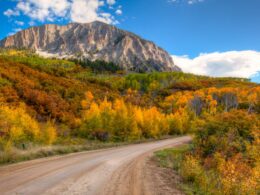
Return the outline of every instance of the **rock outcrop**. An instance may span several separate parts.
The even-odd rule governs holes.
[[[0,41],[0,47],[5,48],[24,48],[36,51],[38,54],[49,57],[66,58],[74,58],[87,59],[92,61],[101,60],[108,62],[112,62],[124,69],[128,71],[143,71],[147,72],[156,71],[181,71],[181,69],[175,65],[170,55],[164,50],[156,45],[152,42],[145,40],[134,34],[117,28],[113,26],[101,22],[83,23],[73,23],[63,26],[50,24],[37,27],[33,27],[19,32]]]

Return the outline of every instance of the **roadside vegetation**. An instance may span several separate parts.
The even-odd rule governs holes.
[[[171,165],[179,170],[184,182],[188,183],[204,194],[257,194],[259,190],[259,138],[260,86],[246,79],[232,78],[214,78],[177,72],[171,73],[126,73],[122,70],[116,68],[114,64],[102,62],[88,62],[84,63],[71,60],[45,59],[29,51],[19,50],[0,50],[0,162],[5,163],[52,155],[79,151],[93,148],[106,147],[123,143],[137,142],[149,139],[159,139],[166,136],[190,134],[195,135],[193,147],[186,152],[178,152],[178,156],[183,153],[179,165]],[[170,151],[170,155],[177,151]],[[40,148],[44,148],[42,152]]]
[[[181,178],[180,187],[186,194],[212,194],[217,195],[226,194],[235,195],[240,194],[257,195],[260,191],[259,185],[260,177],[260,154],[259,150],[260,144],[260,132],[259,115],[251,114],[242,111],[234,110],[232,111],[212,116],[209,115],[195,121],[192,127],[195,134],[193,145],[183,147],[175,149],[168,149],[154,153],[160,164],[160,165],[166,167],[174,169]]]
[[[63,141],[61,144],[58,140],[55,145],[39,145],[34,143],[34,144],[27,145],[25,149],[15,148],[14,147],[11,149],[0,152],[0,165],[2,165],[24,161],[53,156],[59,155],[63,155],[73,153],[92,150],[109,148],[114,147],[125,145],[130,143],[123,142],[125,143],[113,142],[103,142],[91,140],[86,140],[75,139],[66,141],[69,145],[65,145]]]
[[[183,166],[185,156],[191,148],[193,146],[188,144],[186,145],[178,146],[174,148],[165,149],[154,153],[156,164],[157,164],[161,167],[167,168],[172,170],[176,176],[176,183],[172,184],[185,194],[191,194],[189,195],[196,194],[203,194],[199,189],[199,188],[194,186],[193,182],[188,182],[184,180],[184,176],[182,173]]]

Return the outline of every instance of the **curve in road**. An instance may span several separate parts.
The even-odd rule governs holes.
[[[149,183],[145,177],[145,159],[156,150],[167,147],[180,145],[191,141],[191,137],[186,136],[177,138],[148,143],[125,146],[121,147],[95,151],[77,153],[59,157],[53,157],[25,162],[0,168],[0,194],[6,195],[15,194],[33,195],[46,194],[50,195],[67,194],[69,195],[74,194],[101,195],[99,194],[112,195],[121,195],[156,194],[156,189]]]

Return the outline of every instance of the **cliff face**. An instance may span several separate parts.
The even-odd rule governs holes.
[[[103,60],[109,62],[113,62],[122,68],[129,71],[181,71],[180,68],[175,65],[170,55],[165,51],[151,42],[143,39],[132,33],[121,30],[113,26],[99,22],[93,22],[84,24],[72,23],[65,26],[51,25],[46,25],[38,27],[34,27],[21,31],[14,35],[6,38],[0,42],[0,47],[5,48],[25,48],[34,50],[41,55],[62,58],[73,58],[88,59],[92,61],[99,60]]]

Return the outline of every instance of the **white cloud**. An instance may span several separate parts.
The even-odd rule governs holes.
[[[14,16],[19,16],[20,14],[18,10],[15,10],[9,9],[5,11],[4,14],[5,15],[9,17]]]
[[[33,21],[31,21],[27,24],[29,24],[29,26],[35,26],[37,24]]]
[[[107,4],[109,4],[111,6],[115,4],[117,2],[114,0],[107,0]]]
[[[15,10],[21,12],[25,15],[29,17],[33,20],[46,21],[52,21],[57,17],[65,17],[70,6],[70,2],[67,0],[27,0],[25,1],[19,1],[16,6]]]
[[[122,13],[123,13],[121,9],[118,9],[118,11],[117,9],[115,13],[118,15],[122,15]]]
[[[114,0],[106,0],[107,4],[102,0],[26,0],[20,1],[22,0],[17,0],[17,4],[16,4],[15,8],[6,10],[4,13],[7,17],[16,16],[22,14],[29,17],[31,20],[31,22],[36,21],[45,22],[65,19],[72,22],[77,22],[84,23],[96,21],[96,20],[111,24],[117,23],[116,19],[109,13],[105,12],[100,9],[103,6],[112,6],[117,2]]]
[[[168,0],[168,3],[178,3],[180,1],[178,0]]]
[[[260,71],[260,52],[248,50],[249,51],[238,51],[220,52],[208,53],[200,54],[197,58],[192,59],[187,56],[172,56],[175,64],[182,68],[182,71],[196,74],[213,76],[220,77],[239,77],[248,78],[254,75]]]
[[[168,3],[186,3],[190,5],[196,4],[197,3],[201,3],[205,1],[206,0],[168,0]]]
[[[17,28],[13,29],[13,32],[8,33],[8,36],[11,36],[22,30],[21,28]]]
[[[82,23],[95,21],[96,20],[111,24],[115,22],[114,18],[111,14],[103,12],[104,13],[99,13],[99,7],[104,5],[103,1],[93,0],[73,0],[72,4],[71,5],[71,21],[76,22],[80,22]]]
[[[19,26],[23,26],[24,24],[24,22],[22,21],[15,21],[15,25],[16,24]]]
[[[191,5],[196,3],[200,3],[205,1],[203,0],[188,0],[187,3]]]

